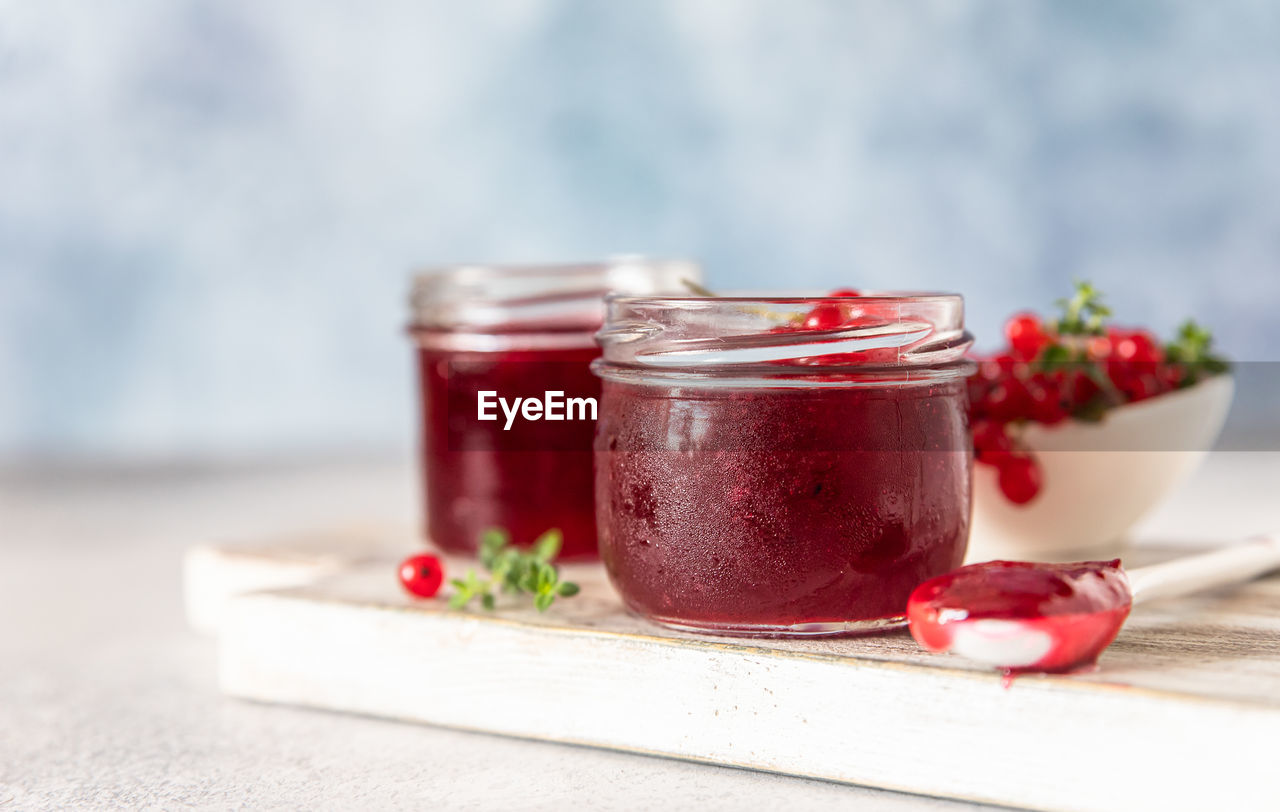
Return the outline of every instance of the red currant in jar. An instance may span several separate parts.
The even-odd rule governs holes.
[[[842,308],[833,304],[819,305],[809,312],[803,323],[804,328],[812,330],[829,330],[834,329],[842,325],[845,319],[845,314]]]
[[[1040,469],[1033,458],[1024,454],[1008,456],[1002,460],[998,468],[998,484],[1005,497],[1015,504],[1025,504],[1037,497],[1042,485],[1042,481]]]
[[[1030,360],[1036,357],[1048,342],[1049,338],[1039,318],[1033,314],[1023,313],[1014,316],[1006,322],[1004,330],[1007,339],[1015,355],[1024,360]]]
[[[405,590],[416,596],[426,598],[435,597],[443,583],[444,571],[442,563],[436,556],[428,554],[419,554],[410,557],[401,562],[398,571],[399,580]]]

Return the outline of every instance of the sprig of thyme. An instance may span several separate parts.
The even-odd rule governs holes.
[[[492,528],[482,534],[479,555],[480,564],[489,572],[489,578],[483,578],[473,570],[469,570],[464,578],[450,580],[455,591],[449,601],[450,608],[461,609],[478,597],[484,609],[493,610],[496,606],[495,589],[507,594],[533,594],[535,606],[541,613],[550,607],[557,597],[570,597],[581,591],[576,583],[560,580],[559,570],[552,562],[561,550],[563,539],[560,529],[551,529],[542,534],[527,551],[510,545],[510,535],[504,529]]]
[[[1187,373],[1179,382],[1178,387],[1185,388],[1193,385],[1203,378],[1225,372],[1230,368],[1230,364],[1222,357],[1214,353],[1212,349],[1213,338],[1211,332],[1190,319],[1181,324],[1174,340],[1165,346],[1165,357],[1167,361],[1182,365]]]
[[[1101,335],[1104,331],[1104,320],[1112,314],[1111,309],[1102,302],[1102,293],[1090,283],[1085,281],[1076,281],[1075,291],[1070,298],[1057,300],[1056,304],[1063,309],[1063,314],[1054,324],[1055,331],[1060,335]]]

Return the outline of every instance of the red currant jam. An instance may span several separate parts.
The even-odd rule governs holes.
[[[979,642],[982,657],[1001,661],[990,663],[1014,671],[1068,672],[1093,664],[1118,633],[1131,608],[1132,594],[1118,560],[1062,564],[992,561],[968,566],[922,583],[910,597],[908,612],[913,636],[924,647],[933,651],[964,650],[965,642],[957,637],[967,628],[988,638]],[[995,632],[983,631],[982,622],[1004,621]]]
[[[949,333],[946,348],[931,347],[920,323],[910,319],[901,339],[921,348],[920,359],[902,359],[895,370],[862,365],[863,352],[881,365],[894,324],[862,314],[848,314],[843,323],[805,300],[761,303],[723,299],[691,305],[689,315],[672,315],[682,303],[613,302],[604,331],[605,358],[595,366],[605,380],[596,443],[596,499],[602,560],[629,609],[658,623],[691,630],[735,634],[800,635],[855,632],[901,621],[910,592],[923,581],[959,566],[965,553],[969,523],[971,454],[965,410],[967,365],[948,366],[968,344],[964,337]],[[789,307],[795,330],[780,331],[767,321]],[[719,335],[725,324],[743,324],[760,332]],[[803,324],[815,311],[823,316],[820,335]],[[643,335],[627,335],[628,325],[643,325]],[[844,353],[825,356],[823,347],[838,346]],[[916,375],[900,368],[917,364]]]
[[[924,580],[961,565],[966,546],[969,514],[969,458],[965,452],[964,383],[956,381],[930,386],[876,389],[680,390],[606,382],[601,418],[597,494],[600,511],[602,555],[613,581],[634,612],[673,624],[729,630],[752,627],[805,628],[902,616],[910,592]]]
[[[564,538],[560,559],[594,558],[597,554],[591,451],[594,421],[587,419],[550,421],[515,418],[508,429],[501,408],[494,409],[496,421],[479,421],[476,408],[481,392],[495,392],[512,402],[515,397],[543,400],[546,391],[562,392],[566,398],[599,398],[600,384],[588,365],[600,352],[594,347],[497,352],[448,351],[418,348],[422,394],[422,455],[427,536],[443,549],[453,552],[474,553],[483,530],[505,527],[516,546],[527,546],[549,528],[560,528]]]
[[[600,386],[589,365],[601,354],[594,337],[604,318],[604,296],[612,291],[647,293],[681,289],[683,279],[697,283],[700,269],[688,261],[621,257],[603,262],[544,266],[454,266],[416,276],[411,297],[413,319],[410,333],[417,347],[421,396],[422,470],[426,537],[439,547],[454,553],[476,553],[485,530],[502,529],[516,546],[528,546],[551,528],[562,532],[561,559],[593,559],[598,556],[593,498],[592,445]]]

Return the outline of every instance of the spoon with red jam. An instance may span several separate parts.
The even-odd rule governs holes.
[[[922,647],[935,652],[952,651],[968,659],[995,666],[1010,674],[1031,671],[1062,673],[1089,667],[1115,638],[1133,606],[1154,599],[1172,597],[1246,581],[1280,567],[1280,534],[1272,534],[1211,552],[1126,571],[1119,560],[1057,564],[1005,561],[992,561],[970,565],[922,583],[910,596],[907,612],[911,634]]]

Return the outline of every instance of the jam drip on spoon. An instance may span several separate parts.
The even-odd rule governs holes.
[[[967,566],[921,584],[910,596],[907,613],[912,634],[922,647],[935,652],[949,651],[1005,669],[1009,674],[1027,671],[1062,673],[1093,665],[1103,650],[1112,642],[1128,615],[1133,601],[1128,579],[1117,560],[1061,564],[995,561]]]

